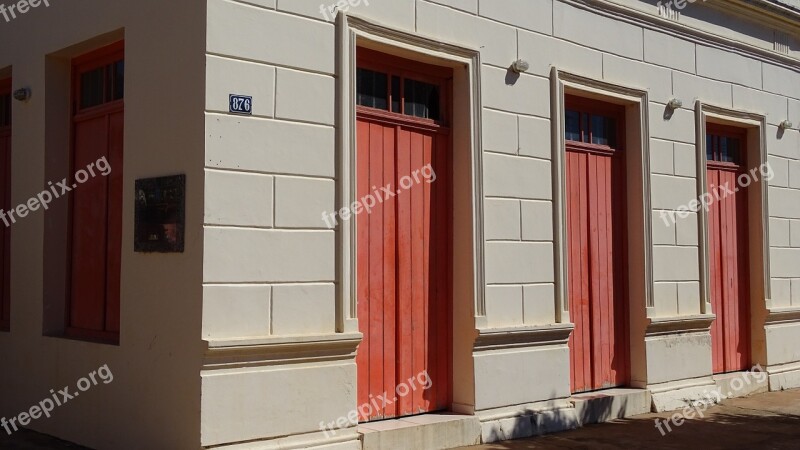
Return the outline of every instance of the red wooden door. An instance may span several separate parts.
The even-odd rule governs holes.
[[[11,79],[0,80],[0,209],[8,212],[11,208]],[[10,222],[8,225],[0,222],[0,330],[10,330]]]
[[[391,105],[391,100],[379,105],[364,99],[360,94],[357,125],[357,193],[363,204],[374,204],[370,211],[363,211],[357,217],[358,314],[360,329],[364,336],[357,355],[359,405],[372,404],[370,408],[359,408],[361,422],[449,409],[452,365],[452,299],[450,157],[450,137],[441,117],[422,118],[424,108],[413,112],[411,98],[404,98],[397,113],[379,110],[376,106]],[[391,74],[385,78],[378,76],[381,87],[395,76]],[[378,73],[360,72],[360,80]],[[421,385],[420,380],[431,380],[427,390]],[[386,97],[392,97],[392,89],[386,84]],[[393,68],[382,65],[383,73],[391,73]],[[362,57],[358,66],[366,66],[368,61]],[[436,174],[426,180],[422,173]],[[403,94],[394,91],[395,98]]]
[[[86,172],[89,166],[96,166],[95,174],[82,182],[75,177],[71,181],[74,188],[71,193],[72,219],[70,298],[67,313],[67,333],[76,337],[116,342],[120,328],[120,290],[122,237],[123,148],[124,105],[123,101],[124,57],[123,43],[117,43],[76,59],[73,70],[74,82],[74,97],[72,168],[76,174],[81,171]],[[107,176],[101,175],[99,166],[112,168]],[[97,163],[104,158],[106,163]]]
[[[625,222],[624,155],[617,137],[621,135],[621,114],[613,108],[609,109],[574,100],[568,104],[568,112],[566,168],[567,176],[567,215],[569,282],[568,288],[570,313],[575,329],[569,340],[571,359],[571,385],[574,393],[624,385],[628,378],[628,323],[625,266],[626,257]]]
[[[73,168],[82,169],[104,157],[112,168],[110,177],[95,176],[76,188],[73,193],[72,272],[70,312],[70,327],[83,330],[119,332],[120,254],[121,248],[121,169],[122,155],[123,111],[115,111],[102,114],[76,123]]]
[[[707,141],[707,179],[708,191],[714,199],[710,204],[708,215],[709,223],[710,284],[712,311],[718,316],[711,327],[713,363],[713,373],[722,373],[749,369],[750,360],[749,315],[748,226],[747,188],[737,186],[737,177],[745,172],[744,158],[746,154],[744,146],[744,135],[735,129],[709,126]]]

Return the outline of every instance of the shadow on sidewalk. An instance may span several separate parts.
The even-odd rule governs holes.
[[[663,424],[664,435],[655,426],[655,420],[671,417],[676,412],[645,415],[627,419],[619,419],[609,423],[589,425],[575,430],[543,436],[483,445],[469,448],[489,450],[552,449],[623,449],[630,450],[642,448],[655,449],[760,449],[797,449],[800,444],[800,417],[734,407],[722,406],[707,410],[704,417],[687,420],[680,426],[670,423],[671,433]],[[565,424],[570,420],[562,417]]]
[[[4,429],[0,429],[0,449],[5,450],[91,450],[91,449],[74,444],[49,436],[28,430],[22,429],[9,436]]]

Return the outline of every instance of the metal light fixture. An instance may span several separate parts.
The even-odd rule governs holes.
[[[25,87],[15,90],[13,93],[13,97],[17,100],[23,102],[29,100],[31,96],[31,92],[30,88]]]
[[[789,129],[793,127],[793,123],[789,120],[788,119],[783,121],[779,124],[779,128],[782,130],[784,130]]]
[[[516,73],[523,73],[530,69],[530,64],[526,61],[521,59],[517,59],[519,60],[514,61],[511,66],[511,70]]]
[[[667,105],[669,107],[667,108],[674,110],[682,107],[683,106],[683,102],[679,99],[675,98],[671,98]]]

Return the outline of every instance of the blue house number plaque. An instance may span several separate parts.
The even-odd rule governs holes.
[[[229,112],[232,113],[239,114],[252,115],[252,96],[247,96],[230,94],[229,99]]]

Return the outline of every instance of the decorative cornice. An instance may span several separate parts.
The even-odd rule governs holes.
[[[641,89],[597,79],[562,70],[556,69],[558,78],[562,82],[569,84],[576,84],[586,88],[586,87],[598,90],[598,91],[614,93],[640,101],[648,96],[648,91]]]
[[[204,340],[205,352],[204,368],[230,368],[271,365],[344,360],[353,359],[357,348],[364,336],[360,333],[339,333],[327,335],[299,336],[285,337],[269,337],[249,339],[214,340]]]
[[[703,113],[709,113],[719,115],[731,119],[745,120],[754,122],[760,125],[767,126],[766,117],[762,114],[755,113],[712,104],[698,101],[698,104],[695,108],[701,107]]]
[[[401,43],[411,45],[415,47],[443,53],[448,55],[461,57],[467,59],[473,59],[477,58],[479,54],[478,50],[440,40],[421,36],[417,34],[391,28],[353,14],[339,13],[344,14],[342,19],[350,29],[360,31],[392,41],[396,43]]]
[[[751,11],[754,10],[766,14],[765,18],[796,29],[800,29],[800,11],[792,6],[771,0],[729,0],[724,4],[727,8],[729,4],[735,8],[747,9]],[[752,19],[752,15],[748,14],[743,14],[750,18]]]
[[[572,323],[542,326],[527,326],[476,330],[478,334],[475,340],[474,347],[476,351],[481,351],[554,345],[566,345],[570,334],[574,328]]]
[[[789,307],[787,308],[773,308],[769,310],[766,318],[765,319],[765,325],[792,324],[797,324],[800,320],[800,308],[796,307]]]
[[[611,19],[625,22],[648,29],[657,31],[697,43],[765,61],[793,71],[798,71],[798,59],[741,41],[721,36],[677,22],[609,0],[561,0],[562,2],[603,15]],[[800,23],[782,18],[783,27],[787,32],[796,34],[800,33]],[[735,4],[744,5],[742,0],[729,0],[730,8],[726,5],[726,10],[734,8]],[[739,14],[752,21],[754,14],[742,12]],[[778,13],[773,17],[781,17]]]
[[[648,325],[645,333],[646,337],[665,335],[680,333],[687,333],[708,332],[713,322],[716,318],[716,314],[701,314],[699,315],[666,317],[660,318],[652,318],[648,319]]]

